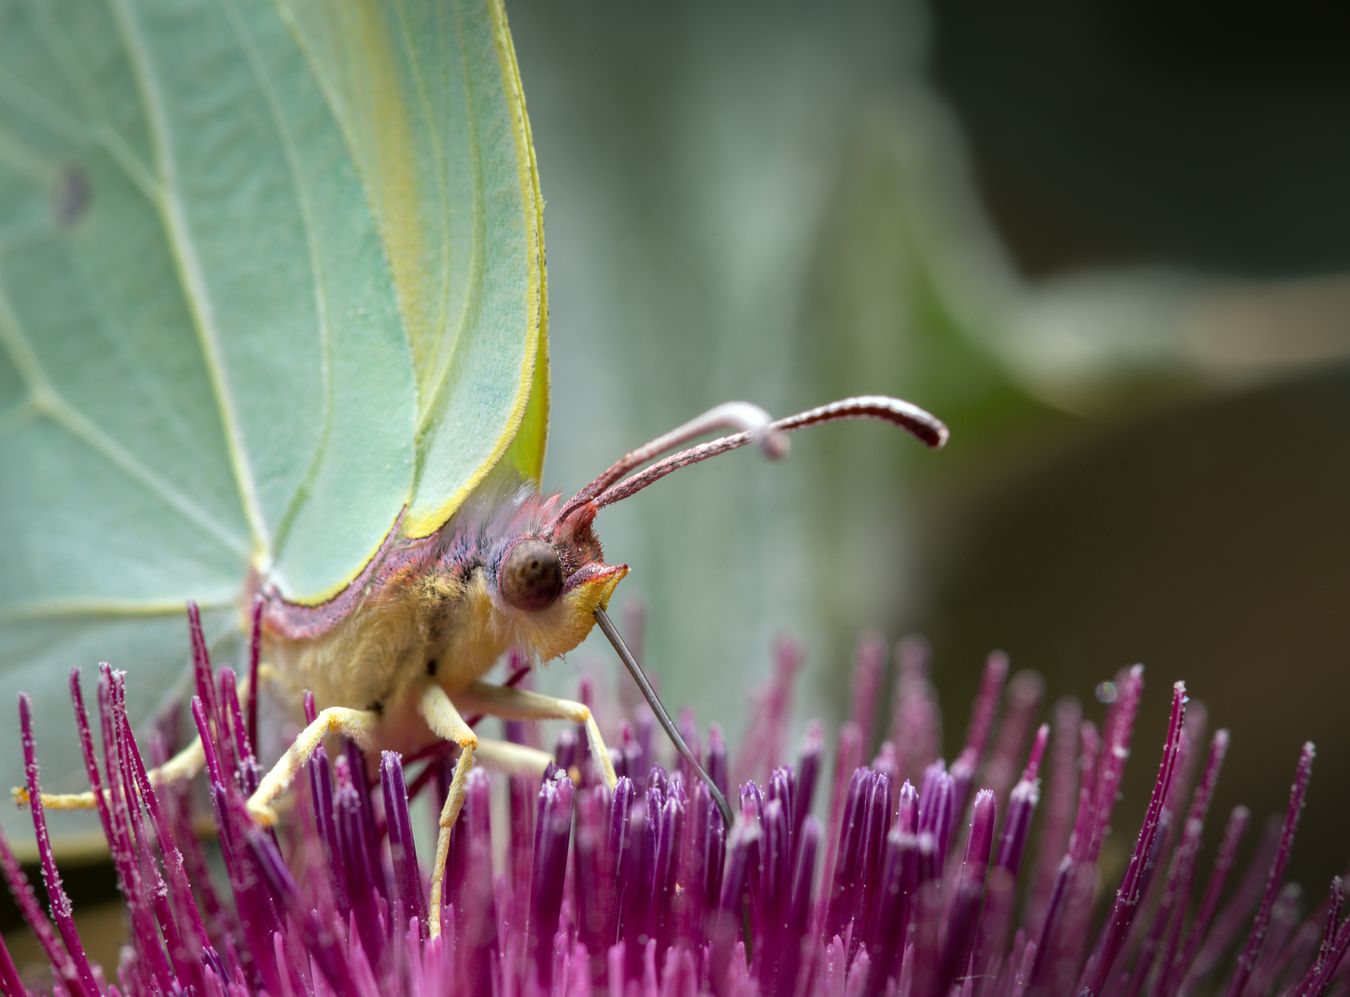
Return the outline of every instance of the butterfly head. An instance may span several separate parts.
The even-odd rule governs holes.
[[[560,517],[552,517],[540,527],[506,536],[488,560],[487,583],[497,611],[510,622],[518,641],[545,661],[571,650],[586,637],[594,624],[596,609],[604,610],[617,584],[628,572],[628,566],[605,563],[602,547],[592,528],[597,509],[594,503],[584,503]],[[556,499],[544,500],[550,508],[556,506]]]

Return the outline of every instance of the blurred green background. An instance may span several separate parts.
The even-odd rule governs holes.
[[[1259,816],[1284,807],[1300,743],[1314,738],[1320,754],[1292,871],[1314,892],[1345,864],[1350,762],[1347,586],[1350,430],[1350,133],[1343,127],[1350,86],[1337,15],[1295,8],[1248,22],[1166,4],[1044,2],[1007,6],[970,3],[588,5],[517,4],[511,10],[547,203],[555,398],[547,484],[571,490],[626,449],[727,398],[748,398],[782,414],[849,393],[893,392],[935,410],[953,430],[948,450],[933,455],[887,427],[847,423],[796,437],[790,460],[773,466],[747,451],[679,474],[599,520],[609,556],[633,565],[617,602],[646,601],[648,660],[670,701],[738,733],[778,633],[800,639],[809,657],[795,713],[838,721],[847,707],[850,654],[861,629],[928,636],[954,754],[985,653],[997,647],[1047,679],[1047,703],[1068,693],[1086,699],[1121,667],[1142,660],[1149,682],[1125,794],[1139,804],[1156,771],[1171,682],[1180,677],[1235,738],[1215,812],[1245,801]],[[575,665],[618,679],[612,656],[595,638],[548,677],[570,689]]]

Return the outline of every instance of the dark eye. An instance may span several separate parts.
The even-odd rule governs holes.
[[[563,587],[562,566],[557,552],[549,543],[539,540],[528,539],[517,542],[509,551],[503,561],[498,576],[498,587],[503,599],[518,609],[533,611],[545,609],[555,601]]]

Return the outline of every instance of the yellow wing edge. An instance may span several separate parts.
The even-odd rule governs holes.
[[[524,210],[529,270],[526,291],[528,317],[527,339],[518,392],[506,426],[487,459],[467,481],[436,508],[418,515],[410,511],[402,531],[411,538],[426,537],[440,528],[505,457],[509,457],[522,473],[537,483],[542,471],[546,438],[548,410],[547,296],[543,227],[543,203],[536,160],[519,69],[502,0],[489,0],[488,6],[505,93],[512,110],[512,131],[516,142],[518,173]],[[537,446],[521,443],[522,435],[538,439]]]

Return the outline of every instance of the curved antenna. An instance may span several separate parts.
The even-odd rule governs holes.
[[[666,452],[695,438],[716,430],[733,429],[746,436],[748,441],[755,441],[768,459],[778,459],[787,454],[788,442],[782,433],[774,430],[772,417],[761,407],[742,401],[730,401],[714,407],[676,428],[627,453],[569,499],[555,518],[560,524],[578,507],[591,500],[631,471]]]
[[[723,793],[713,780],[682,736],[641,667],[606,611],[597,607],[593,613],[601,630],[612,645],[650,706],[662,728],[674,744],[679,753],[706,785],[729,831],[734,821],[733,813]]]
[[[850,419],[871,419],[888,422],[907,431],[921,442],[935,449],[943,446],[948,438],[947,427],[934,416],[921,408],[905,401],[887,396],[858,396],[823,405],[770,423],[764,428],[764,432],[785,433],[828,422]],[[694,446],[671,455],[622,480],[615,479],[592,499],[598,509],[628,498],[676,470],[720,455],[743,446],[755,439],[751,433],[743,431]]]

